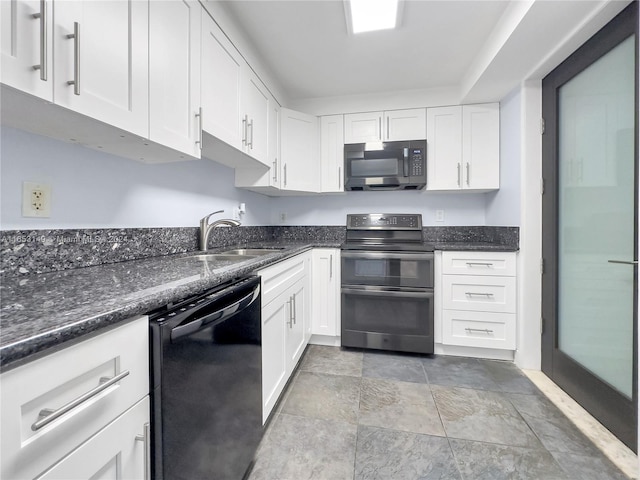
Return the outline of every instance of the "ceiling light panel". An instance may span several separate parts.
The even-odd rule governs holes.
[[[359,33],[396,28],[398,22],[399,10],[399,0],[345,0],[345,9],[347,16],[347,22],[350,26],[351,32],[355,34]]]

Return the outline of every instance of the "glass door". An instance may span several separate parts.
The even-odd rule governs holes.
[[[549,75],[543,82],[543,115],[552,128],[543,137],[543,175],[552,190],[543,200],[543,255],[549,268],[543,276],[543,317],[546,323],[543,338],[543,370],[556,382],[629,446],[636,450],[637,400],[636,324],[637,300],[637,183],[637,76],[636,51],[637,5],[633,4]]]

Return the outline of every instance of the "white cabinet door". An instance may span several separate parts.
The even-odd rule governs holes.
[[[262,389],[263,411],[263,425],[268,418],[279,397],[288,379],[287,370],[287,364],[286,341],[288,325],[291,317],[291,304],[287,297],[278,297],[262,308]]]
[[[344,115],[320,116],[320,156],[321,178],[321,192],[344,192],[343,170],[344,166]]]
[[[269,100],[268,137],[268,160],[270,167],[267,177],[267,184],[275,188],[280,188],[281,179],[279,174],[280,166],[280,104],[270,95]]]
[[[149,431],[145,426],[150,423],[149,397],[145,397],[102,430],[40,476],[38,480],[64,480],[105,479],[121,480],[144,479],[146,469],[150,468],[150,461],[145,454],[145,442],[151,442]]]
[[[427,108],[427,190],[457,190],[461,188],[462,182],[461,178],[462,172],[462,111],[460,106]]]
[[[53,77],[52,73],[53,57],[51,28],[53,17],[53,2],[49,1],[41,2],[37,0],[5,0],[0,2],[0,40],[1,58],[0,79],[2,83],[49,101],[53,101]],[[44,5],[44,13],[40,10]],[[38,66],[37,70],[32,67]]]
[[[347,144],[381,141],[382,137],[383,112],[367,112],[361,113],[344,115],[344,143]]]
[[[419,108],[413,109],[390,111],[384,111],[384,141],[403,141],[420,140],[426,138],[426,108]]]
[[[252,70],[247,66],[245,70],[243,86],[241,97],[242,107],[245,116],[244,121],[244,151],[251,156],[265,165],[269,165],[268,138],[269,94],[266,88]]]
[[[312,331],[313,335],[340,336],[340,280],[339,275],[340,249],[313,249],[312,281],[312,311],[311,315]]]
[[[320,188],[320,169],[318,163],[318,118],[288,109],[281,108],[281,125],[282,189],[287,190],[310,192],[318,192]]]
[[[306,285],[307,277],[301,279],[292,286],[290,290],[290,311],[291,317],[287,323],[286,338],[287,366],[287,371],[291,374],[295,368],[306,346],[305,335],[305,314],[307,310],[307,302],[308,288]]]
[[[105,1],[70,1],[54,2],[53,42],[54,80],[54,103],[143,137],[148,136],[148,37],[149,3],[137,0],[128,0]]]
[[[466,105],[462,107],[462,158],[464,169],[464,177],[463,188],[476,190],[493,189],[498,189],[500,184],[499,137],[499,104]]]
[[[201,7],[196,0],[178,0],[174,1],[150,1],[149,22],[149,55],[150,77],[149,91],[150,105],[149,111],[151,140],[197,158],[200,158],[201,119],[199,115],[200,105],[200,49]]]
[[[207,13],[203,12],[202,16],[201,89],[201,98],[203,110],[203,129],[207,132],[237,149],[242,150],[242,120],[240,98],[242,86],[242,71],[245,64],[244,60],[236,49]]]

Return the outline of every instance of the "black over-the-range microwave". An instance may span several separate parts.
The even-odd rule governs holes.
[[[357,191],[368,190],[420,190],[426,186],[426,140],[412,141],[380,142],[369,143],[349,144],[344,145],[345,190]]]

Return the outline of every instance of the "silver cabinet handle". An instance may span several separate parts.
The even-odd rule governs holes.
[[[47,81],[47,9],[46,0],[40,0],[40,12],[32,15],[33,18],[40,19],[40,64],[32,66],[34,70],[40,70],[40,79],[43,81]]]
[[[340,167],[338,167],[338,189],[339,189],[343,188],[342,175],[342,168]]]
[[[461,165],[459,162],[457,165],[457,184],[460,188],[461,184],[461,178],[460,180],[461,174]]]
[[[287,164],[285,163],[283,167],[284,179],[284,187],[288,186],[287,185]]]
[[[289,306],[289,321],[287,322],[289,326],[290,329],[293,328],[293,309],[291,297],[290,297],[288,302],[287,300],[287,303]]]
[[[387,123],[386,127],[387,127],[386,139],[389,140],[390,136],[390,120],[388,116],[386,124]]]
[[[50,409],[42,409],[39,413],[39,418],[31,427],[32,431],[37,431],[55,420],[65,414],[92,398],[129,375],[130,372],[128,370],[111,378],[105,377],[101,378],[98,386],[78,397],[56,410]]]
[[[616,264],[633,265],[638,265],[638,261],[631,261],[613,260],[608,260],[608,263]]]
[[[293,323],[295,324],[297,323],[296,314],[296,295],[295,292],[292,296],[292,307],[293,319]]]
[[[145,480],[152,480],[151,477],[151,438],[150,423],[144,423],[144,430],[142,435],[137,435],[134,440],[143,442],[144,448],[144,476]]]
[[[66,37],[74,40],[74,80],[67,81],[68,85],[74,85],[74,95],[80,95],[80,27],[79,22],[74,22],[74,34],[68,34]]]
[[[199,145],[200,150],[202,150],[203,146],[203,108],[199,107],[198,113],[195,115],[199,120],[199,132],[198,139],[195,143]]]
[[[333,256],[331,253],[330,258],[330,265],[329,263],[330,269],[330,279],[332,279],[333,275]]]
[[[251,120],[247,125],[247,131],[248,131],[250,127],[251,131],[250,136],[250,141],[247,141],[247,146],[252,149],[253,149],[253,135],[254,125],[254,121],[252,118]]]
[[[471,292],[466,292],[464,293],[468,296],[482,296],[487,297],[489,298],[494,296],[494,294],[492,293]]]
[[[242,143],[243,145],[247,145],[247,131],[248,115],[245,115],[243,119],[242,120],[243,130]]]
[[[381,141],[382,139],[382,118],[380,115],[379,120],[379,124],[378,137]]]
[[[469,333],[475,332],[479,332],[489,334],[493,333],[493,330],[489,329],[483,329],[469,328],[465,328],[465,332],[466,331]]]
[[[273,173],[274,171],[273,180],[275,182],[277,182],[277,158],[276,158],[273,163]]]
[[[466,182],[467,186],[470,186],[470,165],[468,161],[466,164]]]
[[[478,266],[484,266],[488,268],[492,267],[493,265],[493,263],[489,262],[466,262],[467,266],[471,267]]]

